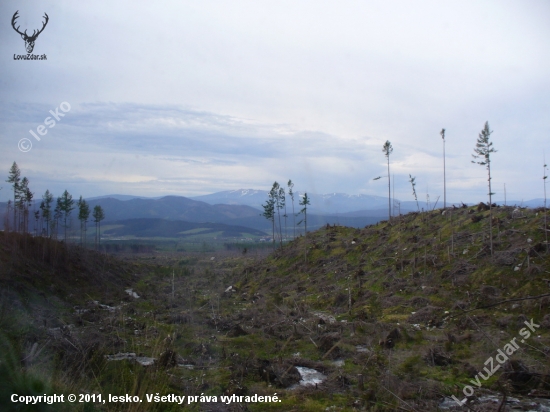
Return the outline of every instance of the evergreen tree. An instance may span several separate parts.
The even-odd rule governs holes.
[[[490,246],[491,258],[493,255],[492,219],[492,195],[494,194],[491,190],[491,161],[490,154],[497,151],[493,148],[493,144],[490,140],[490,135],[494,132],[490,130],[488,122],[486,122],[481,132],[478,136],[477,142],[474,151],[472,163],[476,163],[486,167],[488,173],[489,203],[489,215],[490,237]]]
[[[26,232],[29,232],[29,219],[30,209],[32,205],[32,201],[34,196],[34,193],[29,190],[28,186],[28,179],[25,185],[25,190],[23,195],[25,199],[25,214],[26,228]]]
[[[441,136],[443,141],[443,156],[444,176],[444,211],[446,208],[446,169],[445,160],[446,162],[445,155],[445,129],[443,128],[440,133]]]
[[[14,215],[13,220],[13,227],[14,231],[17,231],[17,219],[16,215],[17,211],[17,207],[19,191],[20,177],[21,172],[15,161],[11,167],[9,173],[8,179],[5,181],[13,185],[12,186],[14,195],[13,206],[13,211]]]
[[[83,200],[82,196],[80,196],[78,201],[77,202],[78,218],[80,222],[80,243],[82,246],[83,242],[83,238],[82,240],[83,232],[83,217],[82,213],[83,209]]]
[[[274,221],[275,213],[275,200],[273,195],[273,190],[271,190],[268,195],[268,199],[264,205],[262,205],[264,212],[260,215],[271,221],[272,225],[272,235],[273,247],[275,247],[275,225]]]
[[[543,167],[543,172],[544,194],[544,228],[546,248],[546,252],[548,253],[548,233],[547,214],[547,203],[546,184],[546,180],[548,176],[546,175],[547,171],[547,164],[545,163]]]
[[[275,195],[275,203],[277,211],[279,226],[279,232],[280,246],[283,247],[283,238],[281,221],[281,217],[280,210],[285,207],[285,193],[284,188],[280,186],[277,182],[274,182],[273,188]]]
[[[409,182],[410,182],[412,186],[412,190],[417,206],[417,210],[420,212],[419,204],[418,203],[417,196],[415,188],[416,184],[415,180],[416,178],[411,176],[411,174],[409,174],[410,179]]]
[[[58,238],[59,220],[63,215],[61,198],[58,197],[56,201],[56,206],[54,210],[52,233],[55,229],[55,239],[57,239]]]
[[[44,213],[45,205],[44,200],[42,200],[39,207],[40,211],[38,212],[40,216],[40,235],[42,236],[44,233]]]
[[[288,230],[287,219],[288,215],[287,214],[287,210],[285,192],[284,188],[281,186],[279,194],[279,196],[282,200],[282,204],[284,208],[284,216],[283,214],[284,220],[284,229],[285,227],[284,236],[287,240],[288,238]]]
[[[81,244],[85,244],[87,227],[87,222],[90,214],[90,210],[89,206],[85,200],[84,201],[81,195],[77,203],[79,212],[78,217],[80,221],[81,235]]]
[[[18,230],[23,232],[27,232],[28,210],[28,204],[29,206],[28,197],[30,197],[32,201],[32,194],[28,188],[29,180],[25,177],[23,177],[20,182],[18,189],[17,202],[17,208],[19,211],[19,219]]]
[[[384,145],[383,146],[383,152],[387,159],[388,177],[388,211],[389,221],[391,224],[391,192],[390,171],[390,163],[389,161],[390,155],[393,151],[393,148],[390,142],[391,141],[386,141]]]
[[[288,184],[287,182],[288,190],[288,195],[290,196],[292,204],[293,225],[293,239],[297,238],[296,237],[296,224],[295,217],[296,217],[294,209],[294,194],[293,190],[294,184],[289,178]]]
[[[94,221],[96,224],[96,249],[98,249],[100,245],[100,223],[105,217],[104,211],[100,205],[95,205],[93,211],[93,215]]]
[[[67,223],[67,219],[70,214],[75,207],[74,204],[75,203],[73,199],[72,200],[72,195],[69,194],[67,190],[65,190],[62,195],[61,198],[61,211],[63,215],[64,221],[64,239],[66,243],[67,226],[68,227]]]
[[[303,222],[304,222],[305,230],[305,234],[307,237],[307,206],[310,205],[310,199],[307,194],[307,192],[305,192],[303,197],[301,201],[300,200],[299,205],[303,206],[303,207],[299,213],[304,213],[304,218],[297,224],[299,225]]]
[[[41,203],[40,208],[42,211],[42,216],[46,224],[46,236],[50,237],[50,226],[52,219],[51,210],[51,206],[53,199],[53,194],[46,190],[43,196],[43,199]]]
[[[302,221],[298,222],[299,226],[303,221],[304,223],[305,232],[304,237],[304,258],[306,262],[307,260],[307,206],[310,205],[310,200],[308,196],[306,191],[301,201],[300,200],[299,205],[303,206],[303,207],[300,212],[304,214],[304,217]]]

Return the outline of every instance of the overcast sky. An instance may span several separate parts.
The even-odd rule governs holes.
[[[443,195],[442,127],[446,129],[447,198],[451,202],[475,202],[487,198],[487,170],[470,162],[476,138],[488,120],[496,153],[491,157],[495,200],[502,200],[505,183],[508,199],[542,198],[544,152],[550,158],[550,2],[546,0],[428,1],[238,1],[1,1],[0,6],[0,172],[0,202],[10,198],[10,187],[5,182],[11,165],[15,160],[38,198],[48,188],[57,196],[66,188],[77,198],[117,193],[150,196],[174,194],[189,196],[242,188],[269,189],[274,181],[294,180],[296,191],[384,195],[388,192],[384,180],[371,180],[387,174],[382,145],[388,139],[395,148],[390,158],[396,197],[413,201],[408,174],[416,176],[417,191],[423,200],[428,192],[432,200]],[[46,12],[50,22],[36,40],[33,55],[48,55],[45,61],[14,60],[14,55],[26,55],[24,40],[11,28],[12,15],[18,10],[17,26],[29,34],[41,27]],[[66,110],[52,128],[43,122],[62,104]],[[40,124],[48,133],[37,135]]]

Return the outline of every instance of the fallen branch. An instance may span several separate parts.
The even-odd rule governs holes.
[[[383,386],[380,386],[384,389],[399,400],[410,408],[412,409],[406,409],[399,406],[398,407],[398,408],[406,410],[411,410],[416,412],[416,410],[406,402],[402,399],[387,388]]]
[[[544,297],[550,296],[550,292],[546,294],[538,295],[538,296],[519,298],[510,299],[502,301],[489,305],[483,306],[468,310],[466,310],[460,313],[455,315],[451,315],[450,318],[453,318],[473,311],[482,309],[486,309],[494,307],[502,304],[511,302],[527,300],[543,298]]]

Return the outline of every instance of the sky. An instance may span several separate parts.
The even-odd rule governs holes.
[[[125,194],[145,196],[181,195],[193,196],[234,189],[270,189],[274,181],[295,183],[295,190],[319,194],[336,192],[387,196],[387,163],[381,147],[391,141],[390,170],[396,198],[413,201],[409,175],[414,176],[419,199],[443,197],[443,141],[439,132],[445,128],[447,202],[478,202],[487,198],[487,172],[483,166],[470,163],[478,135],[488,120],[495,151],[490,157],[494,200],[512,199],[543,198],[544,157],[550,157],[550,4],[547,0],[373,1],[181,1],[97,0],[93,2],[1,0],[0,7],[0,167],[0,202],[13,197],[6,177],[14,160],[37,198],[48,189],[56,195],[67,189],[74,197]],[[20,60],[17,56],[26,55],[25,43],[10,23],[17,10],[16,28],[29,34],[41,28],[47,12],[48,24],[36,39],[33,53],[47,60]]]

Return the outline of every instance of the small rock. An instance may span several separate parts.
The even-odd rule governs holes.
[[[129,288],[130,289],[126,289],[125,292],[131,296],[135,298],[139,298],[139,296],[135,291],[134,293],[133,289]]]

